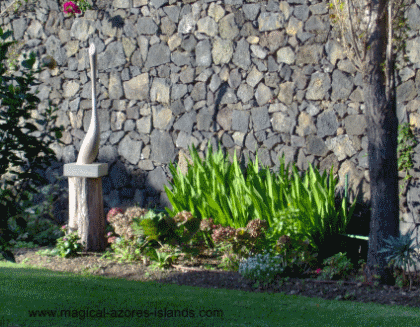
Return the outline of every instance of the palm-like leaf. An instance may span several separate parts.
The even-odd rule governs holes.
[[[389,245],[387,247],[379,250],[378,253],[389,253],[386,259],[389,263],[392,259],[395,265],[402,268],[407,268],[406,266],[407,264],[416,265],[411,255],[415,253],[415,249],[419,247],[418,245],[414,245],[413,242],[414,241],[411,237],[413,231],[412,231],[398,237],[393,237],[391,236],[383,241]]]

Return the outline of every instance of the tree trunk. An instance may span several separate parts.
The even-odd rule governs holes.
[[[372,0],[372,22],[367,51],[366,70],[364,76],[364,93],[368,126],[368,153],[372,211],[371,216],[368,253],[366,274],[370,279],[374,273],[380,276],[380,284],[393,284],[393,277],[385,259],[387,255],[378,251],[386,246],[384,240],[390,236],[399,237],[399,208],[398,185],[397,150],[398,122],[396,112],[395,92],[386,92],[386,78],[380,63],[385,63],[387,40],[387,18],[380,15],[386,8],[386,0]],[[380,266],[377,270],[374,265]]]
[[[84,251],[97,252],[104,251],[106,247],[105,230],[105,218],[103,210],[102,185],[102,178],[69,177],[69,232],[77,231],[80,238],[80,242],[84,245]]]

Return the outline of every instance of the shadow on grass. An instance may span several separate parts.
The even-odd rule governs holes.
[[[8,294],[0,299],[0,326],[95,326],[107,324],[114,326],[182,326],[186,325],[199,326],[356,326],[411,326],[420,325],[419,310],[413,308],[395,307],[373,304],[334,301],[283,294],[254,293],[235,290],[204,288],[163,284],[156,282],[139,282],[99,276],[84,276],[33,268],[29,266],[0,262],[0,294]],[[186,272],[187,278],[195,278],[194,272]],[[209,275],[220,273],[209,271]]]

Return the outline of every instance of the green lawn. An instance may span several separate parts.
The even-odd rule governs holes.
[[[0,262],[0,294],[2,294],[0,308],[0,327],[15,326],[113,326],[279,326],[399,326],[420,326],[420,309],[319,299],[279,294],[253,293],[229,290],[209,289],[114,279],[104,277],[75,275],[32,268],[25,265]],[[106,317],[93,318],[83,315],[86,310],[107,313]],[[78,316],[60,316],[62,310],[69,310],[71,314],[77,312]],[[130,314],[133,310],[135,316],[127,318],[117,316]],[[135,315],[143,309],[143,317]],[[146,310],[149,316],[145,318]],[[156,309],[157,315],[153,316]]]

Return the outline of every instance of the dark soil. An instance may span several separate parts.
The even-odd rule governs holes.
[[[23,248],[13,250],[17,262],[57,271],[122,278],[129,280],[150,281],[208,288],[219,288],[239,290],[251,292],[268,292],[273,293],[282,292],[286,294],[321,298],[331,300],[351,301],[367,303],[369,302],[381,304],[406,306],[420,308],[420,279],[412,273],[413,283],[410,291],[408,287],[388,286],[384,285],[374,286],[362,281],[362,273],[353,270],[352,274],[340,283],[340,281],[323,280],[317,280],[315,270],[300,278],[279,279],[273,284],[263,287],[253,287],[254,283],[243,278],[238,272],[226,271],[217,268],[220,261],[216,258],[202,255],[194,259],[194,261],[181,259],[172,268],[164,270],[153,269],[144,262],[124,263],[102,258],[100,253],[85,253],[80,256],[66,259],[56,256],[40,256],[37,251],[47,249],[46,247],[32,249]]]

